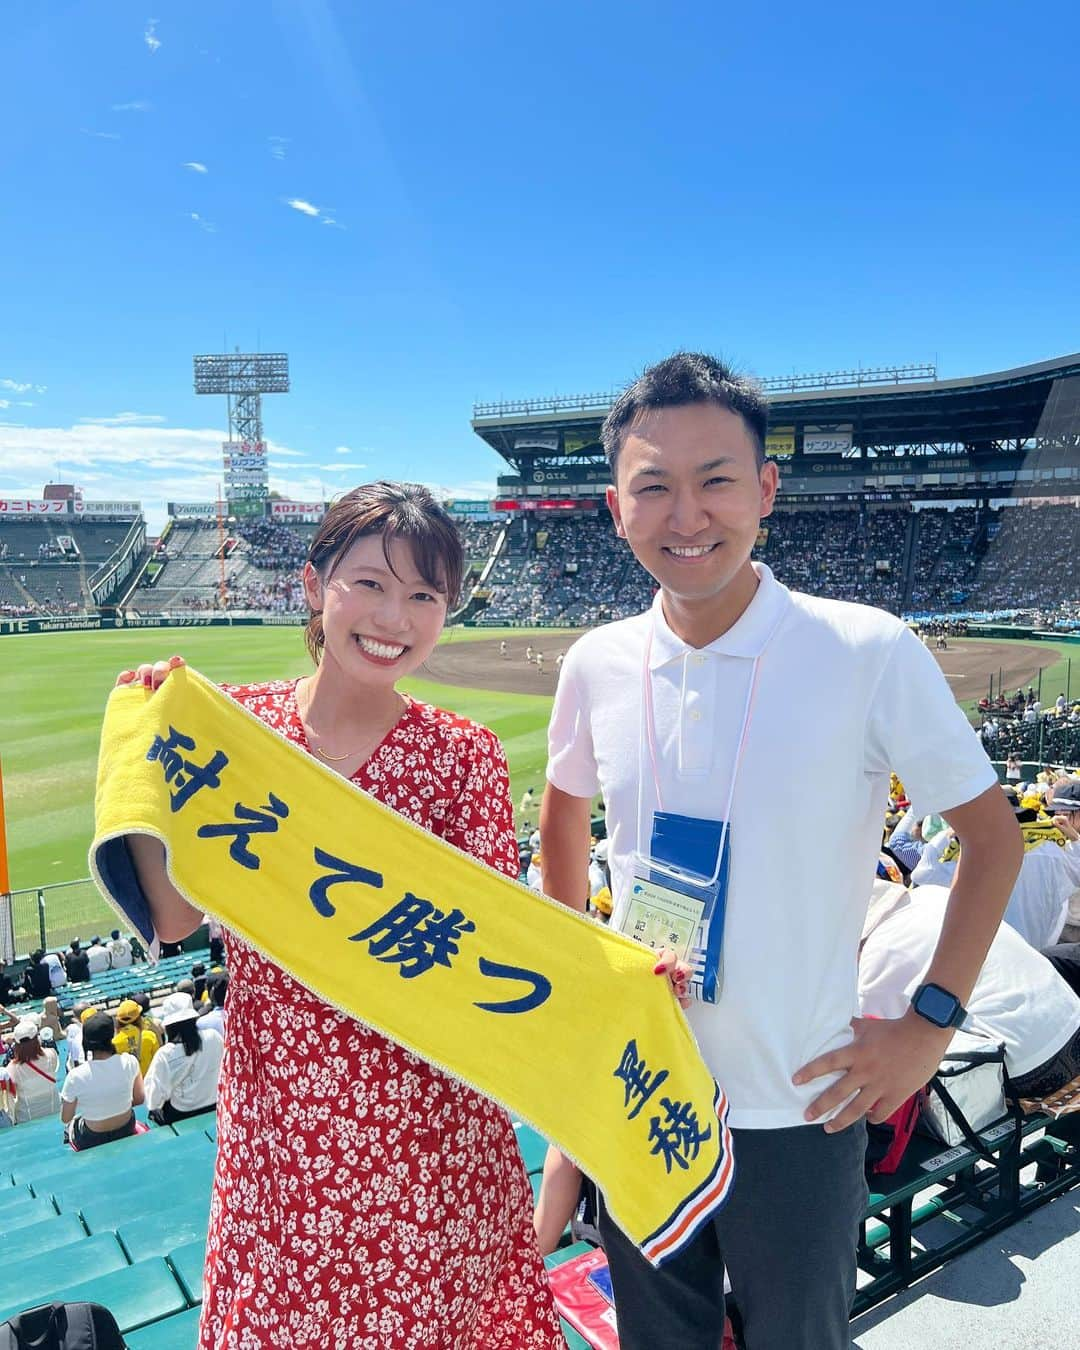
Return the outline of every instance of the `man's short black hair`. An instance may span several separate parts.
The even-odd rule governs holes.
[[[742,417],[753,439],[759,468],[764,463],[768,407],[761,387],[716,358],[704,353],[678,352],[646,369],[639,378],[620,395],[606,417],[601,434],[602,444],[613,479],[624,435],[639,414],[648,410],[702,403],[713,403]]]

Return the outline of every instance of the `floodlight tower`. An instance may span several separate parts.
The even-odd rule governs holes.
[[[265,393],[284,393],[289,391],[288,355],[284,354],[244,354],[237,351],[231,354],[198,355],[194,357],[194,389],[197,394],[226,395],[229,436],[223,447],[226,493],[230,514],[237,516],[258,516],[263,514],[269,493],[266,453],[261,414],[261,396]]]

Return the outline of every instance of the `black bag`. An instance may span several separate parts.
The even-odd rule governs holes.
[[[30,1309],[0,1324],[0,1350],[128,1350],[112,1312],[100,1304],[86,1302],[44,1304]]]

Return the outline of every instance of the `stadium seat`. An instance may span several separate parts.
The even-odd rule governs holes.
[[[126,1335],[129,1350],[194,1350],[197,1343],[201,1307],[195,1307],[184,1312],[180,1312]]]
[[[22,1228],[56,1216],[57,1210],[49,1197],[32,1197],[28,1203],[19,1202],[8,1207],[0,1215],[0,1238],[6,1239],[8,1235]]]
[[[170,1128],[178,1135],[198,1134],[203,1133],[212,1142],[216,1143],[216,1115],[211,1112],[190,1117],[173,1122]]]
[[[13,1293],[19,1290],[26,1291],[23,1306],[31,1306],[51,1298],[54,1290],[81,1280],[104,1275],[128,1266],[127,1258],[114,1234],[86,1236],[67,1245],[62,1251],[46,1250],[4,1264],[4,1289]]]
[[[579,1256],[592,1252],[597,1249],[589,1243],[579,1242],[559,1249],[544,1258],[545,1268],[552,1270]]]
[[[176,1276],[190,1303],[201,1303],[203,1296],[203,1273],[205,1261],[206,1239],[204,1237],[178,1247],[168,1254],[168,1259]]]
[[[31,1184],[36,1194],[46,1193],[50,1186],[61,1181],[80,1181],[85,1178],[113,1176],[119,1168],[143,1167],[149,1164],[159,1167],[170,1167],[194,1156],[213,1154],[214,1146],[205,1135],[180,1138],[170,1130],[157,1130],[126,1138],[75,1153],[70,1150],[63,1151],[63,1156],[41,1163],[28,1159],[12,1170],[17,1180]]]
[[[3,1238],[2,1248],[5,1265],[42,1252],[50,1251],[87,1238],[86,1229],[76,1215],[54,1215],[7,1234]]]
[[[514,1122],[515,1134],[519,1150],[525,1162],[526,1169],[530,1174],[542,1172],[548,1148],[548,1142],[533,1129],[524,1123]]]
[[[80,1282],[52,1288],[40,1298],[37,1291],[27,1291],[23,1297],[0,1308],[0,1321],[44,1301],[91,1301],[107,1306],[117,1321],[123,1334],[181,1311],[188,1307],[185,1297],[165,1261],[160,1258],[152,1258]]]
[[[151,1165],[138,1167],[118,1166],[117,1175],[122,1176],[125,1186],[143,1188],[144,1196],[157,1195],[168,1199],[170,1203],[178,1203],[182,1197],[194,1197],[209,1193],[213,1175],[214,1155],[186,1160],[182,1166],[161,1162],[162,1155],[154,1155]],[[69,1181],[52,1179],[50,1184],[56,1207],[62,1212],[81,1212],[84,1206],[100,1199],[103,1187],[101,1178],[97,1176]]]
[[[156,1208],[138,1217],[123,1221],[114,1231],[132,1262],[152,1256],[166,1256],[173,1250],[195,1242],[205,1243],[209,1218],[209,1194],[201,1201],[193,1201],[181,1206],[170,1206],[163,1210]]]

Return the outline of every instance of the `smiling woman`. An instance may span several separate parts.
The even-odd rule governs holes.
[[[531,1196],[508,1117],[502,1109],[315,996],[281,966],[227,932],[230,997],[229,1046],[219,1089],[218,1162],[207,1245],[200,1350],[219,1350],[227,1344],[350,1345],[360,1350],[452,1344],[464,1350],[549,1350],[563,1344],[531,1224]],[[456,529],[424,487],[378,482],[348,492],[327,514],[312,544],[303,581],[312,616],[307,636],[316,671],[308,678],[223,688],[248,711],[400,814],[512,878],[518,865],[505,755],[492,733],[467,719],[414,700],[395,687],[430,655],[461,581],[462,550]],[[125,837],[159,937],[184,936],[201,918],[169,883],[159,841],[137,833]],[[122,675],[155,690],[180,661],[176,659]],[[274,1185],[259,1181],[267,1158],[274,1160]],[[324,1235],[313,1258],[307,1234]],[[358,845],[342,837],[341,852]]]

